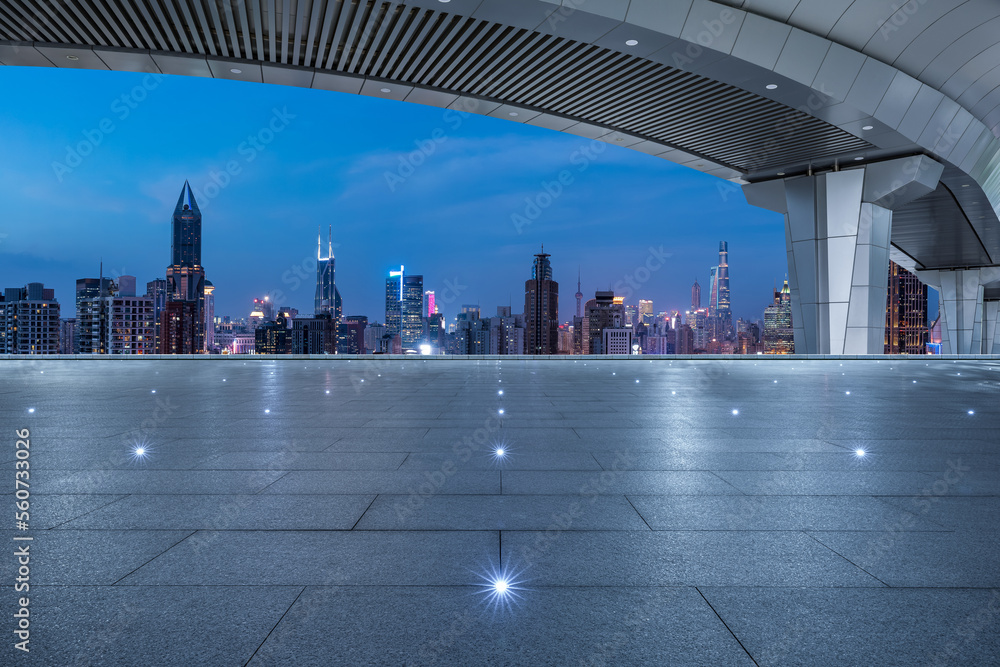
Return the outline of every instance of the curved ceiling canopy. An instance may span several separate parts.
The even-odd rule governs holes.
[[[929,155],[946,166],[936,192],[895,212],[893,234],[896,258],[920,268],[991,265],[1000,260],[1000,3],[972,0],[898,1],[878,0],[253,0],[22,0],[0,5],[0,63],[190,75],[310,87],[446,107],[536,125],[639,150],[736,182],[748,182],[911,155]]]

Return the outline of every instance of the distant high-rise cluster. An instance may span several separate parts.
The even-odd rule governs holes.
[[[523,313],[513,313],[511,305],[497,307],[495,316],[484,316],[480,304],[465,303],[451,324],[444,317],[434,290],[425,290],[424,275],[409,274],[402,265],[385,279],[385,310],[382,324],[361,315],[345,316],[337,283],[331,224],[324,254],[321,229],[317,236],[316,281],[312,314],[302,316],[296,308],[276,301],[279,293],[254,298],[246,318],[216,317],[214,288],[201,263],[201,213],[189,184],[185,182],[171,218],[171,262],[164,277],[146,283],[145,295],[136,292],[136,277],[124,275],[105,276],[102,264],[96,278],[81,278],[76,282],[75,317],[60,319],[54,292],[37,283],[0,292],[0,354],[190,354],[194,353],[345,354],[454,354],[459,355],[656,354],[791,354],[795,348],[791,285],[786,279],[759,320],[732,320],[728,242],[719,242],[718,263],[710,267],[706,306],[697,278],[691,287],[691,310],[657,310],[649,298],[630,303],[612,290],[598,290],[584,302],[581,267],[578,271],[575,314],[568,322],[558,322],[558,290],[549,253],[535,253],[525,291]],[[927,287],[901,266],[890,262],[886,311],[886,354],[925,354],[928,347]]]

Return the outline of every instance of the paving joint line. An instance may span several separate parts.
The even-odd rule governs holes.
[[[245,667],[250,663],[271,635],[304,592],[308,586],[303,586],[295,598],[288,607],[258,646],[250,657],[242,666]]]
[[[703,599],[731,635],[737,642],[754,664],[759,667],[759,664],[733,631],[710,602],[698,586],[694,586],[695,589]]]

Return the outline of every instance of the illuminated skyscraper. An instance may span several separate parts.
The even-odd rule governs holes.
[[[342,299],[336,286],[335,273],[335,259],[332,249],[332,224],[329,229],[327,258],[322,257],[321,236],[318,232],[316,287],[314,302],[314,315],[330,314],[333,320],[339,323],[342,318]]]
[[[214,285],[206,279],[205,284],[204,313],[204,320],[205,342],[206,350],[211,351],[215,344],[214,335],[215,330],[214,315]]]
[[[691,294],[691,311],[698,311],[701,307],[701,288],[696,279],[692,287]]]
[[[639,300],[639,318],[641,323],[647,325],[652,325],[655,319],[653,308],[653,302],[650,300]]]
[[[774,290],[774,300],[771,306],[767,307],[764,312],[764,352],[770,354],[794,354],[794,335],[791,311],[791,297],[787,279],[781,291]]]
[[[192,303],[194,307],[174,308],[171,312],[172,323],[169,330],[186,333],[180,339],[167,342],[166,348],[181,353],[199,353],[205,351],[205,319],[204,314],[205,272],[201,262],[202,216],[188,182],[185,181],[172,217],[171,263],[166,269],[167,303],[180,301]],[[187,317],[190,312],[195,320],[191,327],[177,318]]]
[[[722,241],[719,248],[719,264],[717,268],[717,283],[714,297],[716,302],[716,313],[731,320],[730,299],[730,285],[728,261],[728,242]]]
[[[532,270],[532,278],[525,283],[525,354],[558,354],[558,283],[552,279],[552,271],[549,259],[550,255],[544,253],[544,247],[542,252],[535,255]]]
[[[0,296],[0,353],[9,354],[59,354],[60,318],[60,306],[55,298],[53,289],[44,287],[43,283],[30,283],[23,288],[6,288]]]
[[[586,320],[584,328],[582,344],[584,354],[603,354],[607,353],[604,347],[604,330],[610,328],[621,327],[624,317],[623,297],[616,297],[613,291],[596,291],[594,299],[589,300],[586,305]]]
[[[424,293],[423,310],[423,317],[429,317],[438,312],[435,299],[435,291],[427,291]]]
[[[159,278],[147,283],[146,295],[152,298],[153,308],[154,336],[153,350],[157,352],[160,348],[161,330],[161,315],[165,308],[167,297],[167,284],[165,279]]]
[[[386,281],[385,313],[387,333],[393,336],[400,335],[402,350],[417,349],[423,332],[422,312],[423,302],[423,275],[405,275],[405,269],[402,265],[399,271],[391,271]]]
[[[885,354],[925,354],[928,337],[927,317],[928,313],[928,299],[927,286],[919,281],[917,277],[894,262],[890,261],[888,281]]]
[[[710,294],[708,311],[710,320],[708,328],[711,332],[711,336],[720,340],[727,340],[733,338],[732,316],[730,305],[730,293],[728,265],[728,243],[722,240],[719,247],[719,265],[711,267]]]

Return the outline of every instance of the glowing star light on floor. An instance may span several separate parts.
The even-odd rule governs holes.
[[[508,566],[496,568],[491,564],[487,570],[475,574],[482,580],[477,585],[479,594],[483,596],[483,602],[495,611],[500,610],[506,611],[511,609],[523,599],[521,592],[525,590],[522,586],[524,582],[520,572],[515,571]]]
[[[863,448],[859,448],[855,450],[855,454],[858,458],[862,458],[866,456],[866,452]]]
[[[129,456],[132,461],[136,463],[144,463],[151,454],[151,450],[148,444],[142,443],[134,444],[129,452]]]

